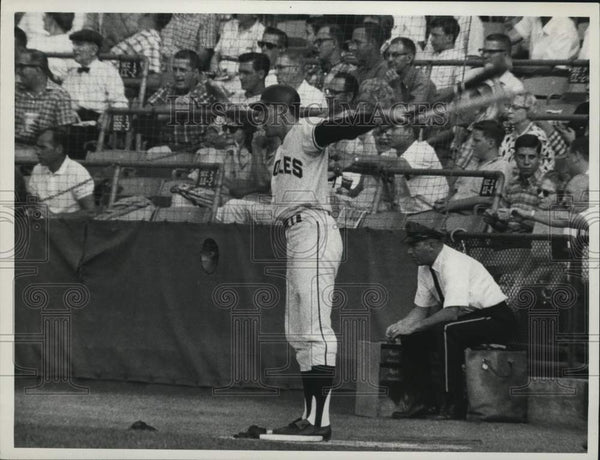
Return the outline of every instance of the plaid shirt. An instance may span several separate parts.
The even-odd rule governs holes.
[[[175,13],[171,20],[161,32],[162,42],[162,47],[161,54],[165,57],[169,57],[173,55],[178,51],[184,49],[189,49],[198,52],[206,48],[211,49],[215,47],[218,30],[218,26],[217,15],[211,14],[191,14]]]
[[[353,74],[358,81],[359,85],[366,80],[377,78],[383,78],[387,71],[389,69],[385,60],[381,58],[377,58],[373,63],[364,66],[360,66],[355,70]]]
[[[35,95],[28,91],[17,89],[15,96],[15,138],[17,142],[31,143],[35,142],[39,133],[48,127],[69,125],[77,121],[76,115],[72,108],[72,104],[70,96],[67,92],[49,80],[46,88],[42,93]]]
[[[530,211],[537,208],[539,201],[538,188],[544,174],[541,168],[536,171],[536,173],[527,179],[523,179],[520,174],[515,175],[511,181],[508,181],[508,185],[504,188],[504,196],[508,205],[507,207],[513,207],[521,209],[525,211]]]
[[[165,142],[171,145],[177,146],[198,144],[201,140],[208,125],[208,121],[204,123],[200,121],[199,117],[194,118],[191,113],[185,113],[182,121],[173,123],[169,122],[163,124],[161,129],[160,138]],[[216,102],[215,98],[207,92],[204,81],[200,81],[197,86],[188,93],[184,95],[177,95],[175,89],[171,86],[166,86],[159,89],[148,99],[147,106],[170,106],[179,100],[188,100],[191,108],[200,105],[208,105]]]
[[[341,73],[346,73],[353,74],[357,69],[356,65],[349,63],[341,61],[336,64],[328,71],[326,75],[322,74],[323,75],[322,79],[313,85],[320,89],[325,88],[334,78],[336,74]]]
[[[161,71],[160,64],[160,60],[161,38],[159,33],[154,29],[147,29],[139,32],[115,45],[110,51],[111,54],[122,55],[144,55],[149,61],[149,71],[157,73]],[[118,61],[112,61],[118,69]]]
[[[436,93],[436,88],[434,83],[419,69],[413,66],[409,66],[402,77],[403,78],[391,82],[391,86],[395,91],[399,92],[398,99],[405,103],[416,102],[427,102],[433,99]]]

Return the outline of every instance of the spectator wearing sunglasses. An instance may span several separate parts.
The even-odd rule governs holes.
[[[322,82],[318,82],[315,86],[319,87],[327,88],[336,75],[342,73],[354,73],[358,67],[342,60],[342,54],[344,43],[344,36],[343,31],[339,26],[328,24],[319,28],[314,41],[314,45],[318,51],[318,56],[324,77]]]
[[[266,27],[265,31],[262,38],[258,43],[262,53],[269,58],[270,65],[270,69],[266,77],[265,86],[277,84],[277,77],[274,68],[280,53],[282,53],[286,51],[288,47],[288,37],[286,33],[274,27]]]
[[[404,37],[397,37],[392,40],[389,46],[383,54],[383,56],[389,68],[384,78],[395,92],[398,102],[413,103],[428,102],[432,100],[436,92],[435,84],[419,69],[415,67],[413,63],[416,55],[416,47],[413,41]]]
[[[194,161],[201,163],[219,163],[223,165],[224,172],[223,187],[221,191],[220,207],[233,198],[242,198],[250,194],[264,191],[269,186],[258,179],[261,175],[257,168],[264,168],[264,165],[259,165],[255,163],[260,160],[260,156],[256,156],[251,153],[251,143],[255,129],[250,124],[228,119],[222,127],[225,140],[225,144],[222,148],[204,147],[197,151]],[[198,187],[194,190],[194,194],[201,202],[212,203],[215,191],[211,189],[206,189]],[[187,178],[196,180],[198,171],[194,170]]]

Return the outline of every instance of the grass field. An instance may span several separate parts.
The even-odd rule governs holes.
[[[24,390],[33,383],[19,378],[16,382],[14,439],[15,447],[61,448],[178,449],[275,450],[403,451],[486,452],[585,452],[586,433],[572,428],[543,427],[526,424],[477,423],[463,421],[399,420],[353,416],[354,397],[350,394],[337,394],[332,402],[333,439],[327,443],[291,443],[251,440],[235,440],[231,436],[253,424],[270,427],[286,424],[298,415],[302,406],[301,391],[283,391],[277,396],[261,396],[251,393],[239,396],[213,396],[211,389],[135,383],[88,381],[78,382],[90,388],[87,395],[30,395]],[[140,419],[158,431],[129,430],[130,426]]]

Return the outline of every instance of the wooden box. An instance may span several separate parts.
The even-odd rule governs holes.
[[[375,342],[359,341],[357,357],[357,376],[355,410],[356,415],[372,417],[390,417],[394,411],[401,411],[405,409],[402,372],[402,349],[400,344],[396,344],[381,342]]]

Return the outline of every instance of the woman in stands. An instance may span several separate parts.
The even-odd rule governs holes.
[[[532,119],[536,112],[537,102],[535,95],[528,93],[523,93],[515,96],[512,102],[506,105],[504,114],[505,124],[507,128],[507,133],[500,147],[500,156],[504,158],[511,163],[516,165],[514,158],[515,149],[514,145],[517,138],[525,134],[531,134],[536,136],[542,144],[542,156],[543,160],[542,167],[543,172],[545,173],[555,170],[555,160],[566,156],[568,147],[558,132],[548,122],[536,121]]]

